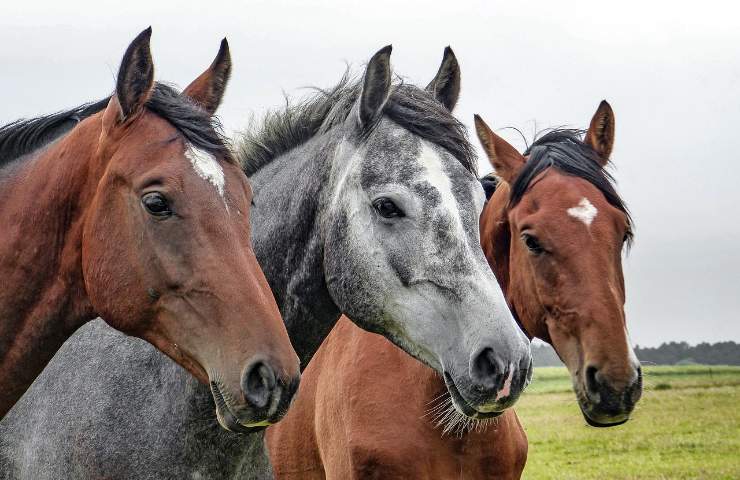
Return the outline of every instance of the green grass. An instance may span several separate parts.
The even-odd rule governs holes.
[[[564,368],[554,367],[537,368],[532,384],[515,408],[529,437],[529,453],[524,479],[740,479],[740,367],[691,366],[645,367],[645,392],[630,421],[625,425],[604,429],[586,427],[571,389],[569,376]]]

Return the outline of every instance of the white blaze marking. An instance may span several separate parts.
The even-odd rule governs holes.
[[[417,161],[426,168],[427,174],[426,180],[436,188],[440,195],[443,208],[450,213],[455,223],[455,229],[458,233],[457,237],[462,237],[464,229],[460,215],[457,201],[452,190],[452,186],[449,176],[444,170],[442,160],[435,150],[423,140],[421,151]]]
[[[220,196],[224,199],[224,193],[225,179],[223,170],[214,156],[207,152],[189,145],[184,153],[190,161],[196,174],[213,185],[217,190]]]
[[[598,211],[591,203],[588,199],[584,197],[580,201],[578,205],[567,210],[568,215],[569,215],[584,223],[586,226],[590,226]]]
[[[519,331],[508,307],[502,291],[489,266],[477,241],[474,246],[464,240],[467,235],[462,222],[461,210],[452,189],[452,184],[449,175],[445,172],[442,159],[437,153],[427,142],[423,141],[421,152],[418,158],[419,163],[425,167],[427,173],[426,178],[438,191],[441,197],[441,208],[446,209],[452,217],[454,223],[452,227],[454,237],[460,239],[469,256],[478,267],[473,275],[477,277],[475,284],[479,286],[480,298],[468,299],[466,305],[469,310],[462,315],[475,315],[476,311],[485,311],[493,315],[486,321],[474,321],[471,325],[467,326],[469,339],[477,339],[489,335],[491,331],[507,331],[508,327],[503,326],[508,323]],[[478,183],[477,192],[481,209],[485,198],[482,187]],[[479,234],[476,220],[476,237],[479,241]],[[492,317],[494,323],[489,323]],[[467,346],[472,349],[472,344]]]

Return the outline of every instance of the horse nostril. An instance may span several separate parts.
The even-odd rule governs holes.
[[[263,408],[267,406],[271,398],[276,385],[276,381],[274,373],[271,367],[263,362],[259,361],[251,365],[245,372],[242,379],[242,389],[245,399],[257,408]]]
[[[484,387],[489,389],[495,387],[497,384],[501,373],[492,348],[487,347],[482,350],[476,355],[471,363],[471,375],[473,379]]]
[[[588,366],[585,372],[585,376],[586,386],[589,391],[594,392],[598,392],[599,385],[598,381],[596,377],[598,370],[595,366]]]

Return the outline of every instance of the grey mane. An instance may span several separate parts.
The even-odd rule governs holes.
[[[339,83],[328,89],[315,89],[316,93],[294,104],[287,99],[285,109],[268,112],[259,127],[244,131],[236,149],[236,155],[246,174],[250,176],[283,154],[305,143],[314,136],[323,134],[345,123],[361,94],[362,82],[345,73]],[[476,174],[476,157],[475,150],[469,141],[465,127],[438,101],[428,92],[415,86],[396,80],[383,110],[384,115],[403,128],[426,140],[443,148],[451,154],[471,173]]]

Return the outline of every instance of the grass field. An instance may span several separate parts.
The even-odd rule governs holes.
[[[587,427],[578,408],[565,368],[554,367],[536,368],[532,384],[515,408],[529,437],[529,457],[524,473],[526,479],[740,479],[740,367],[720,367],[698,366],[666,367],[655,366],[644,368],[645,387],[643,396],[631,420],[626,425],[605,429]]]

